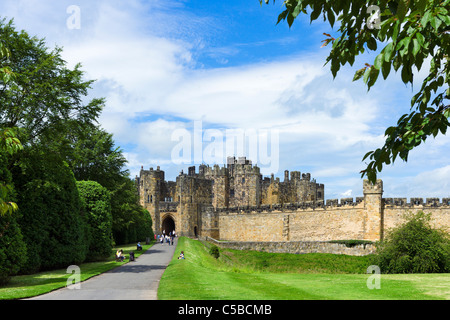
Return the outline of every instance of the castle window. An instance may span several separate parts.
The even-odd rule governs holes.
[[[230,196],[233,197],[234,197],[234,189],[230,189]]]
[[[322,198],[322,194],[319,190],[317,197],[320,199]]]
[[[147,197],[147,202],[150,202],[150,196]]]
[[[245,178],[242,178],[242,183],[245,183]]]
[[[150,197],[150,203],[152,203],[153,196],[151,194]]]
[[[242,197],[245,197],[245,192],[242,192]]]

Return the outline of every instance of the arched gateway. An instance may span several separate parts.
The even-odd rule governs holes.
[[[162,221],[161,228],[161,232],[164,231],[165,231],[166,236],[167,235],[172,232],[175,231],[175,222],[171,215],[167,215]]]

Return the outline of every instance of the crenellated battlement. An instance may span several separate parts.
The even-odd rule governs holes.
[[[442,200],[438,198],[424,198],[419,198],[415,197],[410,199],[409,203],[406,198],[383,198],[384,203],[386,206],[407,207],[421,206],[426,207],[433,207],[450,206],[450,198],[442,198]]]
[[[228,176],[229,174],[228,170],[225,166],[221,167],[219,165],[215,165],[212,167],[205,165],[200,165],[199,168],[199,175],[202,176],[206,177],[211,176]]]

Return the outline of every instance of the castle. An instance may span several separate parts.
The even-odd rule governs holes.
[[[425,203],[422,198],[412,198],[409,204],[405,198],[383,198],[383,183],[380,179],[373,185],[367,180],[363,180],[363,197],[348,198],[324,201],[324,185],[316,182],[309,173],[292,172],[284,171],[284,182],[273,176],[263,178],[258,167],[244,157],[228,157],[226,166],[199,165],[198,174],[195,167],[189,167],[187,174],[182,171],[174,181],[165,181],[164,172],[160,168],[147,170],[141,168],[140,175],[135,177],[141,205],[151,213],[155,235],[176,230],[177,235],[192,237],[208,237],[221,240],[238,241],[277,242],[348,240],[348,239],[376,241],[382,239],[386,230],[400,224],[404,218],[404,213],[421,210],[432,214],[432,222],[435,226],[449,230],[450,224],[450,198],[444,198],[441,203],[437,198],[427,198]]]

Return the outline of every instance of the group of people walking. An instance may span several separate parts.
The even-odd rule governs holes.
[[[170,231],[168,235],[166,234],[164,229],[162,235],[157,235],[157,241],[161,243],[162,246],[164,243],[165,242],[169,244],[169,245],[173,245],[174,239],[176,236],[176,235],[175,231]]]

